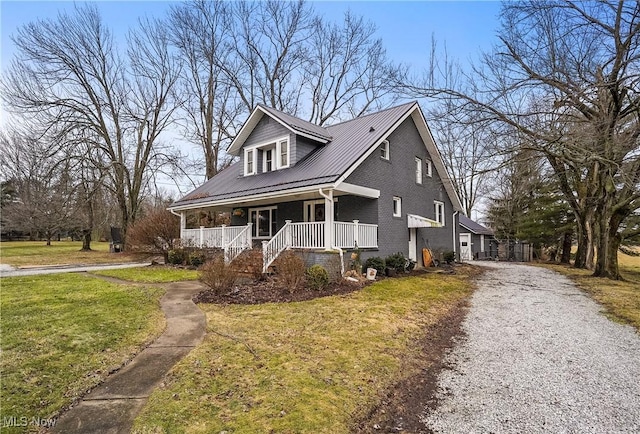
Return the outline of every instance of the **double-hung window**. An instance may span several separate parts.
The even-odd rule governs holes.
[[[429,160],[427,160],[426,163],[426,174],[428,177],[432,177],[432,162]]]
[[[442,202],[438,201],[434,201],[434,208],[435,220],[444,226],[445,224],[445,204]]]
[[[269,172],[274,170],[274,166],[275,166],[273,159],[274,157],[274,153],[275,149],[274,148],[270,148],[268,149],[264,149],[263,152],[263,172]]]
[[[257,153],[256,149],[252,148],[250,149],[245,149],[244,155],[245,169],[245,175],[253,175],[257,173],[256,167],[257,165]]]
[[[415,180],[417,184],[422,184],[423,182],[422,160],[422,159],[417,157],[415,159]]]
[[[380,154],[381,158],[385,160],[389,160],[389,142],[388,140],[384,140],[380,146],[379,151],[380,149]]]
[[[289,142],[287,138],[283,140],[279,140],[277,144],[277,154],[279,157],[278,165],[278,169],[286,168],[290,166],[289,147]]]

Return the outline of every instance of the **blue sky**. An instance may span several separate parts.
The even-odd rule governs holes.
[[[442,44],[446,42],[449,53],[463,62],[471,58],[476,58],[481,49],[488,49],[495,40],[500,6],[499,1],[313,1],[313,5],[317,12],[331,19],[340,20],[347,9],[373,22],[378,27],[378,36],[382,38],[391,59],[412,64],[419,67],[425,65],[432,35]],[[11,37],[21,25],[40,18],[55,17],[59,11],[73,8],[74,3],[70,1],[12,1],[0,0],[0,21],[1,33],[0,60],[3,69],[14,53]],[[124,35],[128,28],[135,25],[137,18],[145,15],[162,17],[172,3],[168,1],[103,1],[97,2],[105,20],[111,27],[116,35]]]

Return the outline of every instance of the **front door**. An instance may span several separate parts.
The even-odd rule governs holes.
[[[460,255],[461,261],[468,261],[472,260],[471,241],[471,233],[466,233],[464,234],[460,234]]]
[[[308,201],[304,201],[304,222],[320,222],[325,221],[325,202],[323,198],[322,200]]]

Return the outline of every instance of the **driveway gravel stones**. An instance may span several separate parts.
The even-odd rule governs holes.
[[[440,373],[435,409],[426,411],[422,418],[429,431],[446,433],[640,433],[640,335],[631,327],[612,322],[601,313],[602,308],[574,286],[567,278],[544,268],[501,262],[480,263],[490,269],[478,280],[478,289],[472,297],[469,313],[463,324],[464,336],[447,357],[448,368]]]

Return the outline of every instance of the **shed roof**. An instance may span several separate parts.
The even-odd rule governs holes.
[[[459,224],[470,231],[475,234],[484,235],[492,235],[494,234],[492,230],[480,224],[461,214],[459,216]]]

